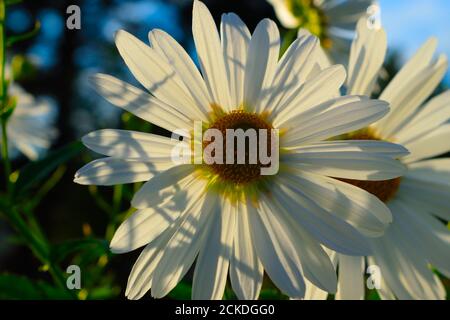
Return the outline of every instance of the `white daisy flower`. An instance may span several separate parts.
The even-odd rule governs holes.
[[[285,295],[302,298],[305,288],[304,277],[319,287],[332,291],[336,289],[336,274],[330,260],[320,244],[349,255],[360,255],[368,250],[367,237],[381,236],[392,217],[382,202],[368,192],[333,178],[384,180],[395,178],[403,172],[403,165],[394,159],[407,153],[404,148],[391,143],[370,141],[325,141],[330,137],[365,127],[388,113],[388,103],[354,96],[336,97],[336,93],[345,80],[345,69],[341,66],[333,66],[321,71],[315,60],[319,46],[317,37],[305,37],[294,42],[283,57],[279,60],[280,37],[275,23],[267,19],[261,20],[252,35],[240,18],[232,13],[223,15],[219,34],[209,11],[203,3],[194,0],[193,17],[193,33],[202,74],[181,46],[161,29],[149,32],[150,47],[124,31],[117,32],[116,41],[118,49],[134,76],[152,95],[110,76],[101,74],[93,78],[94,87],[111,103],[172,132],[183,129],[191,133],[195,120],[202,120],[206,128],[227,129],[279,129],[282,133],[280,137],[280,170],[276,175],[262,176],[257,168],[263,165],[175,164],[170,155],[180,141],[152,134],[119,130],[101,130],[89,134],[82,139],[87,147],[108,157],[93,161],[77,172],[75,182],[82,184],[111,185],[146,181],[131,202],[137,211],[120,226],[112,239],[111,248],[114,253],[124,253],[145,246],[130,274],[125,295],[131,299],[141,298],[150,288],[152,296],[160,298],[168,294],[184,276],[196,259],[192,292],[193,299],[222,299],[229,272],[232,288],[239,298],[254,299],[259,296],[264,270]]]
[[[373,279],[379,286],[378,292],[383,299],[445,299],[446,290],[429,266],[432,266],[444,275],[450,278],[450,232],[440,220],[450,221],[450,158],[429,159],[450,152],[450,91],[445,92],[427,101],[445,75],[448,65],[446,56],[442,55],[436,59],[433,58],[437,43],[436,39],[429,39],[391,81],[381,94],[380,99],[390,102],[391,110],[387,116],[366,128],[351,135],[352,139],[362,138],[395,142],[404,145],[411,154],[401,159],[408,169],[403,177],[390,180],[373,182],[365,181],[351,181],[351,183],[370,192],[386,203],[393,215],[393,222],[383,237],[370,240],[373,255],[366,259],[338,254],[331,254],[335,263],[339,264],[339,282],[336,299],[363,299],[365,290],[364,276],[367,272],[367,267],[372,265]],[[349,64],[349,75],[347,81],[347,90],[349,94],[371,95],[384,60],[387,47],[386,35],[383,29],[368,28],[367,22],[363,18],[358,25],[358,37],[353,41]],[[322,299],[328,294],[316,288],[308,288],[309,298]]]
[[[288,29],[306,28],[313,34],[320,38],[322,45],[334,62],[345,64],[347,61],[352,39],[356,25],[359,19],[364,16],[377,16],[379,8],[374,0],[271,0],[267,0],[274,8],[277,17],[282,25]]]
[[[10,83],[8,90],[8,96],[16,101],[16,106],[13,113],[8,121],[7,126],[8,145],[10,149],[10,156],[15,157],[19,151],[31,160],[35,160],[50,147],[53,140],[56,137],[57,131],[52,125],[56,114],[55,108],[49,99],[42,98],[36,99],[15,83]]]

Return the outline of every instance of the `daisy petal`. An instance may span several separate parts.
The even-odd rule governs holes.
[[[368,25],[368,21],[365,17],[360,19],[357,25],[357,37],[353,42],[351,47],[348,70],[347,87],[347,94],[356,94],[370,96],[379,74],[381,68],[383,64],[387,49],[387,37],[385,31],[381,28],[377,29],[373,28],[369,29]]]
[[[273,6],[276,13],[277,18],[278,18],[283,26],[290,29],[298,27],[300,23],[298,19],[294,16],[289,8],[286,4],[286,0],[268,0],[269,3]]]
[[[302,192],[301,184],[303,179],[296,176],[291,179],[287,177],[281,180],[282,185],[278,188],[274,188],[273,193],[286,209],[292,219],[302,226],[320,242],[324,245],[336,251],[352,255],[364,255],[369,253],[370,249],[368,244],[364,237],[348,223],[323,209],[316,204]]]
[[[395,210],[395,214],[402,223],[398,225],[403,231],[405,236],[409,236],[411,244],[420,254],[423,258],[430,262],[433,266],[448,277],[450,273],[450,256],[448,253],[450,242],[450,231],[445,224],[432,216],[419,211],[417,207],[411,205],[404,201],[399,201]]]
[[[257,254],[270,278],[283,293],[293,298],[303,298],[305,290],[305,286],[301,269],[301,264],[293,244],[280,221],[276,212],[272,212],[264,203],[260,203],[260,208],[256,209],[250,205],[248,212],[252,238]]]
[[[300,190],[311,199],[314,203],[335,216],[347,222],[363,234],[370,237],[374,237],[381,236],[386,228],[392,221],[392,216],[389,210],[378,198],[362,189],[335,179],[313,175],[304,172],[295,175],[295,180],[298,185]]]
[[[165,246],[176,230],[175,226],[172,226],[152,242],[146,246],[139,256],[130,273],[125,294],[128,299],[135,300],[142,298],[150,289],[152,285],[152,280],[153,274],[163,254]]]
[[[110,248],[112,252],[117,254],[129,252],[141,247],[149,243],[155,239],[161,234],[180,217],[180,211],[176,210],[166,202],[160,206],[153,208],[138,210],[130,217],[123,222],[116,231],[110,244]]]
[[[210,299],[215,300],[222,299],[225,288],[227,277],[230,257],[232,251],[233,237],[235,233],[235,225],[236,213],[229,202],[225,200],[221,207],[217,205],[211,215],[211,222],[208,227],[208,231],[196,263],[194,274],[192,292],[192,299]]]
[[[162,163],[155,162],[153,163],[148,163],[132,160],[126,160],[114,158],[102,158],[89,163],[76,172],[74,182],[83,185],[100,185],[107,186],[119,184],[124,184],[144,181],[148,180],[161,170],[169,169],[171,165],[166,160]]]
[[[279,105],[275,107],[275,115],[274,122],[281,123],[301,112],[303,112],[328,100],[334,97],[336,93],[345,81],[346,73],[344,67],[340,65],[335,65],[323,70],[316,76],[310,79],[306,82],[297,90],[292,90],[289,95]]]
[[[190,114],[196,115],[196,119],[206,121],[208,113],[211,111],[210,104],[214,101],[209,95],[206,85],[198,69],[188,54],[178,42],[165,32],[159,29],[155,29],[149,32],[149,39],[152,46],[160,55],[162,57],[164,57],[177,73],[186,87],[195,102],[195,105],[186,104],[185,108],[190,108]]]
[[[250,227],[248,219],[247,206],[240,203],[239,202],[236,214],[236,225],[233,246],[233,251],[230,263],[230,279],[233,290],[239,299],[252,300],[257,299],[259,295],[263,281],[263,267],[257,255],[252,242],[250,232]]]
[[[191,122],[191,118],[181,112],[176,108],[171,106],[141,90],[111,76],[101,74],[97,74],[91,78],[91,82],[94,88],[108,101],[116,106],[121,108],[144,120],[155,124],[170,131],[174,131],[178,129],[189,129],[192,127]],[[186,110],[182,108],[181,110]]]
[[[305,280],[306,288],[304,300],[326,300],[328,296],[328,292],[324,291],[317,287],[307,280]]]
[[[230,97],[230,92],[227,79],[227,75],[219,35],[212,16],[207,7],[202,2],[195,0],[193,7],[193,16],[192,27],[195,45],[197,50],[198,58],[203,75],[211,97],[213,98],[215,103],[227,110],[233,107]]]
[[[169,163],[171,160],[171,153],[173,149],[179,141],[158,135],[133,131],[108,129],[104,129],[92,132],[83,137],[82,140],[86,147],[96,152],[107,156],[125,159],[138,159],[142,161],[151,161],[156,158],[161,159],[166,159]]]
[[[271,89],[270,86],[273,80],[278,60],[280,43],[280,38],[278,29],[275,23],[269,19],[263,19],[257,26],[250,41],[245,71],[244,86],[244,106],[252,111],[260,112],[260,98],[266,91]]]
[[[179,183],[193,180],[192,174],[194,166],[190,165],[179,165],[160,173],[156,175],[142,186],[138,192],[134,196],[131,202],[132,206],[138,209],[143,209],[154,206],[156,203],[160,202],[162,197],[166,194],[173,195],[180,187]],[[201,192],[203,190],[199,189],[197,191]]]
[[[396,135],[396,141],[403,144],[409,143],[423,136],[439,127],[445,123],[450,119],[450,90],[449,90],[431,99],[425,106],[424,105],[409,123],[404,126]]]
[[[354,101],[358,98],[343,97],[324,103],[329,104],[333,102],[329,109],[321,113],[317,113],[309,117],[301,113],[292,117],[284,122],[275,122],[276,125],[290,128],[289,129],[282,141],[285,146],[294,146],[327,139],[342,134],[360,129],[366,127],[375,121],[381,118],[388,113],[389,108],[387,103],[379,100],[368,100]],[[322,105],[311,109],[311,114],[314,109],[321,109]]]
[[[186,214],[182,221],[179,225],[176,232],[168,242],[164,250],[164,253],[153,276],[152,296],[156,298],[161,298],[168,294],[179,282],[182,279],[193,263],[198,252],[203,243],[207,229],[207,222],[211,215],[211,211],[217,198],[207,195],[204,197],[200,197],[194,205],[185,210]]]
[[[411,168],[402,179],[402,183],[398,192],[398,197],[416,207],[421,209],[421,211],[438,216],[445,220],[450,220],[450,213],[448,209],[450,206],[450,199],[448,195],[450,192],[450,186],[448,180],[446,180],[449,176],[448,159],[435,159],[416,163],[411,165]]]
[[[251,36],[250,32],[247,27],[238,16],[233,13],[222,14],[221,29],[221,35],[222,45],[230,90],[232,105],[236,107],[242,104],[244,97],[244,81],[247,58],[248,47],[250,42]]]
[[[383,237],[372,240],[373,254],[375,263],[379,266],[382,276],[386,281],[398,299],[405,300],[413,299],[424,300],[430,299],[432,300],[445,298],[445,289],[437,278],[429,268],[427,262],[419,253],[415,247],[411,245],[410,236],[405,234],[399,226],[403,223],[409,223],[409,221],[403,221],[396,219],[387,231]],[[398,209],[398,201],[393,200],[389,204],[389,206],[395,216]],[[395,242],[395,246],[391,245]]]
[[[261,106],[261,110],[268,111],[275,111],[274,107],[278,106],[283,99],[293,90],[303,85],[314,67],[313,56],[317,51],[319,46],[319,42],[317,38],[311,35],[297,39],[291,44],[278,63],[276,71],[269,91],[264,93],[264,94],[260,101]]]
[[[115,39],[116,45],[122,57],[130,70],[138,81],[151,93],[160,100],[180,110],[187,110],[195,108],[195,103],[189,94],[186,86],[166,59],[162,59],[160,55],[153,49],[126,31],[120,30],[116,34]],[[188,104],[192,108],[186,108]]]
[[[410,163],[444,154],[450,151],[450,124],[444,124],[439,127],[425,135],[420,137],[413,141],[408,142],[405,146],[411,153],[403,159],[401,159],[407,163]]]
[[[380,99],[390,102],[391,108],[391,113],[387,117],[374,124],[384,139],[395,138],[395,134],[403,127],[411,121],[411,118],[420,106],[431,94],[436,88],[444,76],[448,66],[448,62],[446,57],[442,54],[435,62],[431,62],[422,68],[415,65],[405,79],[404,84],[396,81],[397,77],[392,80],[388,87],[381,94]],[[389,87],[394,82],[395,92]],[[409,63],[404,67],[409,69]],[[400,71],[398,75],[403,76]]]
[[[292,168],[331,177],[349,179],[379,181],[392,179],[401,176],[405,170],[405,166],[399,161],[391,157],[387,157],[374,153],[367,153],[359,151],[352,151],[347,147],[341,143],[335,144],[331,142],[328,144],[304,149],[298,148],[295,152],[289,153],[283,156],[283,161]],[[398,152],[405,150],[400,146]],[[393,146],[388,146],[387,148],[393,148]],[[351,140],[349,140],[349,145],[351,145]],[[374,142],[378,144],[382,142]]]
[[[365,291],[364,276],[364,265],[365,267],[364,257],[360,257],[348,256],[340,254],[338,255],[339,263],[339,281],[338,290],[336,296],[336,300],[364,300]]]
[[[203,197],[198,197],[198,190],[205,187],[204,181],[189,177],[182,182],[179,182],[179,190],[173,193],[154,202],[152,207],[139,210],[123,222],[116,232],[111,242],[111,248],[113,252],[118,253],[128,252],[140,247],[152,241],[157,237],[165,230],[176,222],[180,225],[179,218],[184,222],[184,217],[192,211],[196,210],[202,202]]]
[[[383,142],[371,140],[341,140],[339,141],[324,141],[306,145],[297,147],[288,148],[288,150],[295,152],[307,153],[314,153],[319,151],[326,152],[344,151],[349,152],[361,152],[378,155],[391,158],[400,158],[409,154],[408,150],[402,146],[397,144]]]
[[[325,291],[334,293],[336,292],[337,282],[336,273],[328,255],[315,239],[309,235],[307,231],[302,226],[302,224],[284,209],[285,202],[281,203],[273,199],[268,200],[264,199],[267,205],[272,211],[277,213],[277,217],[283,225],[284,228],[289,237],[292,241],[302,267],[302,271],[305,277],[315,285]],[[300,243],[303,245],[294,245]]]

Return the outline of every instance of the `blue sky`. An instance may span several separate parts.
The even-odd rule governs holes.
[[[434,36],[439,39],[438,53],[445,53],[450,56],[450,0],[378,0],[380,4],[382,21],[383,25],[387,32],[388,36],[389,48],[394,49],[401,53],[403,59],[409,58],[429,37]],[[450,74],[448,71],[447,76],[447,83],[450,83]]]

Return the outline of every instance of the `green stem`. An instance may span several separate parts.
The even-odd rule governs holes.
[[[12,184],[10,179],[11,171],[11,163],[9,157],[8,145],[7,130],[7,126],[6,119],[3,118],[5,117],[0,117],[1,123],[2,140],[1,145],[1,154],[3,162],[5,173],[4,171],[5,177],[5,181],[8,194],[12,194]]]
[[[9,158],[8,150],[7,127],[7,119],[3,116],[3,112],[6,108],[7,92],[5,77],[5,70],[6,54],[5,50],[6,44],[5,28],[6,6],[4,0],[0,0],[0,102],[1,126],[2,138],[1,153],[4,165],[6,185],[8,193],[12,192],[11,191],[12,185],[10,180],[11,168],[11,164]]]

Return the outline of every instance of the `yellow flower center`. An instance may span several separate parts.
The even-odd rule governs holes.
[[[351,184],[365,190],[379,198],[379,199],[385,203],[394,198],[400,186],[401,181],[400,177],[394,179],[379,181],[367,181],[347,179],[338,179],[344,182]],[[382,140],[374,131],[369,128],[354,133],[349,135],[346,139],[357,140]]]
[[[232,129],[234,130],[241,129],[245,132],[249,129],[254,129],[256,133],[261,129],[265,129],[268,134],[267,139],[267,150],[270,154],[271,140],[270,134],[272,127],[265,118],[259,115],[241,110],[236,110],[227,113],[210,124],[209,129],[217,129],[222,133],[223,141],[223,146],[222,163],[215,163],[208,165],[212,172],[219,176],[221,180],[237,184],[246,184],[254,182],[262,178],[260,171],[265,165],[261,164],[259,154],[256,154],[257,162],[252,164],[250,160],[250,151],[254,152],[254,150],[250,150],[250,139],[245,138],[245,163],[239,165],[237,157],[237,140],[234,141],[233,158],[233,163],[227,164],[227,151],[227,129]],[[207,141],[203,140],[203,147],[205,148],[213,141]],[[259,146],[260,135],[256,134],[256,142]],[[213,151],[212,156],[215,155]]]
[[[261,137],[260,133],[260,129],[264,129],[267,145],[265,150],[268,157],[271,157],[272,138],[271,134],[273,128],[271,124],[268,120],[266,114],[258,114],[241,110],[232,111],[227,113],[221,111],[215,112],[214,119],[206,126],[205,131],[209,129],[216,129],[221,133],[222,139],[222,154],[218,156],[222,163],[215,162],[207,165],[208,156],[204,151],[203,158],[202,173],[209,181],[209,187],[231,198],[232,201],[239,201],[245,198],[249,198],[256,201],[260,192],[264,192],[267,190],[266,185],[272,176],[261,174],[261,169],[270,166],[270,164],[263,164],[260,158],[259,147]],[[241,128],[243,132],[253,131],[256,133],[256,140],[252,141],[247,135],[245,138],[245,144],[244,148],[245,160],[243,164],[238,162],[238,138],[234,136],[227,136],[227,129],[231,129],[235,132]],[[207,140],[204,135],[203,140],[203,152],[210,144],[214,143],[214,138]],[[231,150],[227,147],[227,139],[234,139],[233,146]],[[216,157],[215,151],[211,151],[210,157]],[[232,158],[226,153],[233,152]],[[256,162],[249,160],[256,157]],[[232,163],[227,162],[227,160],[233,159]],[[256,154],[250,155],[256,150]],[[263,146],[265,142],[261,142]],[[257,150],[254,146],[258,146]]]

